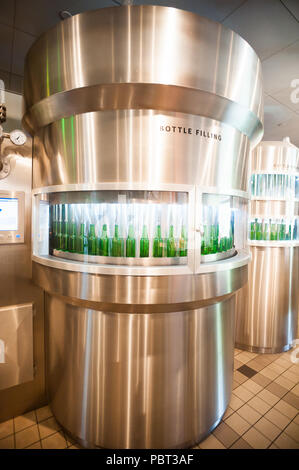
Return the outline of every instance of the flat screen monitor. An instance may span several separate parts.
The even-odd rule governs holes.
[[[0,198],[0,231],[14,231],[18,230],[18,198]]]

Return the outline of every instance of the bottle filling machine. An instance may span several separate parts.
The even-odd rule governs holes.
[[[262,114],[261,64],[253,49],[238,35],[218,24],[191,13],[172,8],[152,6],[131,6],[103,9],[80,14],[68,19],[41,36],[28,52],[25,69],[25,124],[34,137],[33,178],[33,275],[36,283],[46,291],[47,382],[50,406],[61,425],[85,445],[112,448],[164,448],[187,447],[199,441],[218,424],[229,402],[232,389],[235,293],[247,282],[248,251],[246,247],[247,193],[247,163],[250,148],[259,142],[263,133]]]
[[[251,190],[251,205],[248,232],[248,240],[252,257],[249,269],[249,284],[237,293],[236,332],[236,344],[239,348],[261,353],[276,353],[288,350],[296,338],[299,295],[298,291],[299,279],[298,263],[299,243],[299,149],[290,143],[287,137],[281,142],[262,141],[252,153],[252,173],[250,182]]]

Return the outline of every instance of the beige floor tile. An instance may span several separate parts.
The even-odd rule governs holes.
[[[5,438],[1,439],[0,440],[0,449],[13,449],[15,448],[14,437],[15,436],[11,435]]]
[[[279,449],[278,445],[277,447],[273,442],[269,448],[270,449]]]
[[[297,424],[299,424],[299,412],[296,417],[295,417],[293,421]]]
[[[238,358],[235,358],[234,361],[234,369],[237,369],[243,365],[244,364],[236,359]]]
[[[299,364],[293,364],[289,369],[288,371],[292,373],[297,376],[298,381],[299,383]]]
[[[286,402],[292,406],[296,409],[299,410],[299,396],[296,395],[292,393],[292,390],[286,394],[282,399]]]
[[[246,388],[255,395],[256,394],[260,392],[263,388],[262,386],[255,382],[251,379],[249,379],[244,383],[244,387]]]
[[[35,411],[31,411],[27,413],[14,418],[15,432],[19,432],[20,431],[36,424],[36,418]]]
[[[38,424],[39,428],[40,436],[41,439],[44,439],[46,437],[50,436],[50,435],[55,433],[60,430],[60,427],[54,417],[51,417],[46,420],[45,420]]]
[[[245,419],[238,414],[238,412],[236,412],[230,416],[226,421],[226,425],[227,424],[237,433],[241,436],[243,434],[252,426]]]
[[[280,384],[273,382],[271,382],[266,388],[266,389],[278,397],[281,398],[288,393],[288,391],[284,386],[283,388]]]
[[[289,424],[290,420],[291,419],[287,417],[278,410],[274,408],[273,407],[270,411],[265,414],[265,418],[272,422],[274,424],[282,430]]]
[[[260,392],[259,392],[257,396],[263,400],[270,405],[273,406],[281,399],[269,391],[265,389]]]
[[[299,449],[299,443],[293,440],[291,437],[284,433],[283,433],[275,440],[274,444],[278,446],[281,449]]]
[[[83,447],[82,447],[78,444],[74,444],[69,447],[67,448],[70,449],[83,449]],[[198,446],[194,447],[198,449],[200,447]]]
[[[250,361],[246,364],[249,368],[250,367],[254,370],[258,372],[262,370],[265,366],[254,359]]]
[[[283,367],[284,367],[285,370],[289,368],[291,364],[291,362],[288,358],[282,357],[281,357],[275,361],[274,362],[275,364],[280,365]]]
[[[222,418],[223,421],[227,419],[230,415],[234,413],[234,410],[232,408],[228,407]]]
[[[255,395],[243,386],[245,385],[242,385],[240,386],[234,390],[234,394],[239,398],[245,402],[249,401],[249,400]]]
[[[269,368],[271,367],[267,366],[266,368],[262,369],[263,370],[259,373],[262,375],[272,380],[273,380],[278,377],[279,374],[275,371]]]
[[[248,356],[246,352],[243,352],[237,356],[237,360],[242,363],[245,364],[251,360],[252,360],[252,358]]]
[[[278,376],[274,381],[274,383],[277,383],[288,390],[292,389],[294,387],[294,383],[286,378],[281,376]]]
[[[227,422],[221,422],[215,429],[212,434],[227,448],[229,448],[235,441],[239,439],[240,435],[233,430],[228,424],[227,426]]]
[[[297,396],[299,396],[299,384],[297,385],[293,388],[292,388],[291,392]],[[1,429],[1,425],[0,423],[0,427]]]
[[[280,400],[274,407],[274,409],[276,409],[286,416],[292,419],[296,416],[298,411],[292,406],[282,400]]]
[[[234,449],[252,449],[252,448],[244,439],[240,438],[229,448]]]
[[[255,424],[255,428],[257,429],[266,437],[271,441],[274,441],[281,432],[281,429],[273,424],[272,422],[263,417]]]
[[[252,425],[256,423],[261,417],[262,415],[247,404],[246,404],[243,406],[237,411],[239,415]]]
[[[297,424],[293,421],[285,428],[284,432],[289,436],[292,437],[295,441],[299,443],[299,424]]]
[[[39,441],[25,448],[28,449],[39,449],[43,448],[41,446],[41,442]]]
[[[233,384],[232,389],[234,390],[240,386],[240,385],[237,381],[233,380]]]
[[[233,376],[234,380],[240,384],[242,384],[247,381],[248,378],[245,375],[238,371],[235,371]]]
[[[249,443],[249,445],[255,449],[264,449],[270,446],[272,442],[268,439],[262,434],[254,427],[250,429],[242,436],[245,441]]]
[[[52,413],[52,412],[48,405],[43,407],[42,407],[36,410],[37,420],[39,422],[40,422],[49,418],[54,415]]]
[[[199,444],[199,448],[202,449],[225,449],[224,445],[213,435],[211,434],[209,437]]]
[[[273,363],[271,363],[268,367],[276,372],[280,375],[284,372],[285,372],[285,368],[282,366],[277,364],[276,365],[274,361]]]
[[[260,373],[259,373],[252,377],[252,380],[262,386],[262,387],[266,387],[272,380],[267,377],[264,376]]]
[[[36,442],[40,439],[37,425],[35,425],[16,433],[15,435],[16,443],[16,448],[18,449],[22,449]]]
[[[257,396],[254,396],[247,404],[263,415],[264,414],[271,408],[271,405],[270,405],[263,400]]]
[[[42,439],[41,444],[43,449],[63,449],[67,447],[67,444],[64,436],[62,432],[58,432],[44,439]]]
[[[0,423],[0,439],[1,439],[10,435],[13,434],[14,430],[13,429],[13,419],[11,419]]]
[[[239,409],[243,404],[244,406],[244,402],[239,398],[236,395],[235,396],[233,391],[232,396],[229,405],[231,409],[233,409],[235,411]]]
[[[298,377],[294,374],[288,370],[289,371],[287,371],[280,375],[285,378],[286,378],[292,382],[293,382],[294,385],[293,386],[297,384],[298,382]]]

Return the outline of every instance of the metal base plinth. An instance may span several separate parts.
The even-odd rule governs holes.
[[[146,314],[113,313],[71,305],[64,299],[47,295],[46,308],[47,362],[47,381],[50,406],[58,422],[84,447],[116,449],[166,449],[191,447],[202,440],[219,422],[229,403],[232,389],[233,365],[234,295],[206,307],[186,311]]]
[[[200,436],[193,442],[187,442],[179,444],[172,448],[183,449],[192,448],[197,445],[201,443],[220,423],[223,416],[225,415],[225,411],[215,422],[210,428],[209,430]],[[64,433],[73,441],[78,444],[85,449],[105,449],[102,447],[98,446],[91,442],[81,439],[73,434],[60,423],[58,418],[54,415],[55,419],[60,425]]]
[[[250,352],[261,354],[273,354],[285,352],[291,349],[292,348],[292,344],[286,345],[282,347],[272,348],[268,348],[258,347],[247,345],[236,343],[235,342],[235,347],[239,349],[244,350]]]

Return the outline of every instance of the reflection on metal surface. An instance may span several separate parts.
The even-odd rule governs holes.
[[[298,248],[288,247],[255,247],[251,246],[252,260],[249,266],[249,283],[237,293],[236,320],[236,345],[240,348],[262,353],[268,353],[281,352],[290,348],[293,340],[296,336],[299,295],[298,289],[299,269]]]
[[[47,339],[48,389],[54,414],[64,428],[87,445],[115,448],[169,448],[189,446],[200,440],[217,425],[229,401],[231,390],[233,355],[233,317],[236,291],[246,284],[249,255],[246,245],[247,167],[249,151],[262,137],[262,97],[261,64],[251,47],[237,35],[221,25],[182,10],[153,6],[136,6],[103,9],[81,14],[68,19],[40,37],[27,54],[25,76],[25,123],[34,135],[34,158],[33,181],[35,208],[34,222],[33,277],[47,292]],[[62,259],[52,256],[49,240],[50,224],[48,205],[98,202],[100,191],[184,191],[188,193],[188,241],[187,266],[131,266],[88,263],[80,259]],[[226,249],[230,249],[233,237],[237,254],[231,258],[200,264],[203,192],[233,196],[233,222],[230,227]],[[57,244],[64,249],[84,253],[84,224],[81,220],[83,249],[75,249]],[[67,227],[68,219],[62,218],[60,227]],[[217,228],[219,215],[212,217]]]
[[[5,389],[33,380],[33,305],[31,304],[16,305],[0,308],[0,390]]]
[[[189,447],[202,439],[217,423],[223,414],[230,399],[233,369],[233,339],[234,297],[208,307],[184,312],[158,313],[152,315],[111,313],[74,306],[52,296],[47,296],[47,339],[49,346],[48,366],[49,370],[49,395],[51,407],[60,424],[91,446],[95,445],[108,448],[170,448]]]

